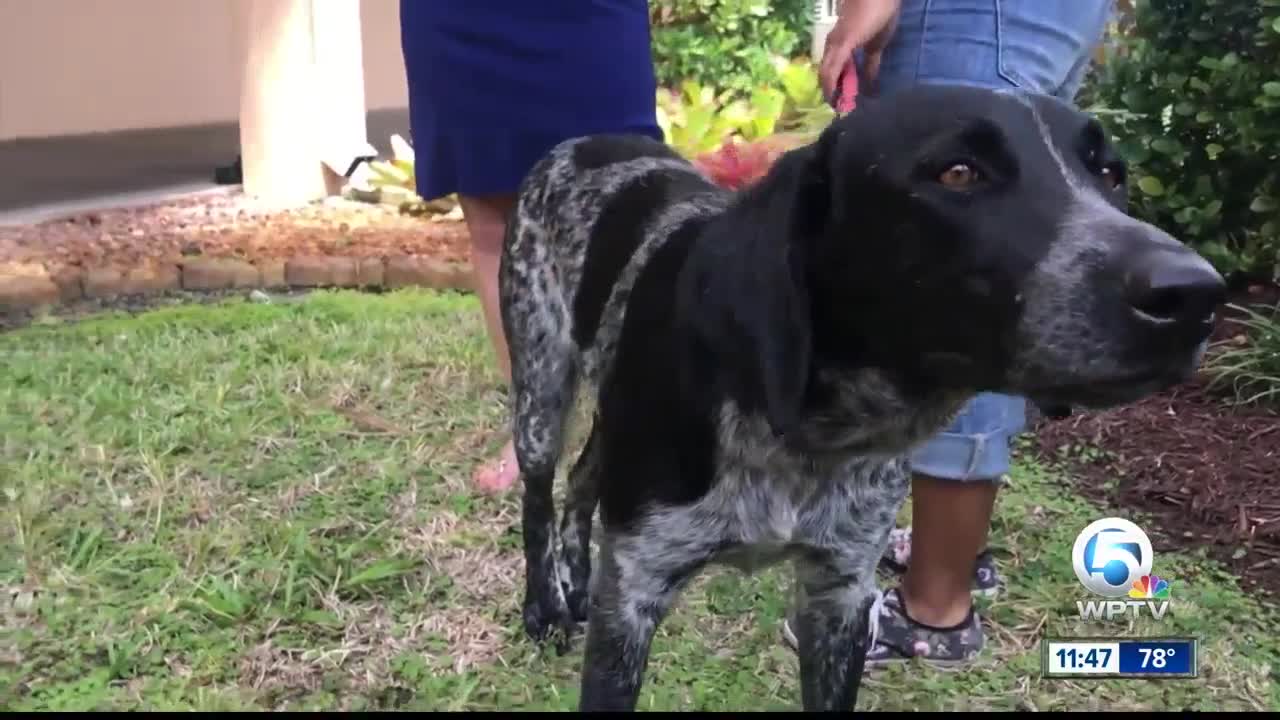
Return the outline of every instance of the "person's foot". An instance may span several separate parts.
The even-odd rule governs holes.
[[[965,618],[955,625],[942,627],[925,624],[910,618],[898,588],[886,592],[880,607],[878,629],[874,646],[868,651],[865,663],[869,669],[918,658],[931,665],[942,668],[952,668],[972,662],[983,649],[985,639],[980,618],[972,605]]]
[[[881,561],[882,566],[899,575],[905,573],[911,554],[911,527],[897,528],[891,531],[889,541]],[[987,549],[979,553],[976,559],[971,595],[992,597],[999,593],[1001,581],[991,550]]]
[[[502,493],[510,489],[518,477],[518,465],[512,441],[508,441],[504,446],[498,458],[487,463],[478,468],[473,475],[473,482],[481,491],[492,494]]]
[[[942,669],[953,668],[972,662],[983,649],[985,640],[981,621],[973,607],[964,620],[952,627],[938,627],[919,623],[908,615],[897,588],[886,592],[872,610],[876,613],[875,642],[866,655],[865,668],[872,669],[917,658],[928,664]],[[798,651],[798,643],[792,628],[791,617],[783,622],[782,632],[784,641],[793,651]]]

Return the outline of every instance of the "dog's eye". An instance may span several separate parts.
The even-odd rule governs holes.
[[[1104,181],[1111,190],[1118,190],[1124,185],[1125,181],[1123,170],[1118,165],[1108,165],[1101,168],[1100,173]]]
[[[939,177],[939,181],[946,187],[954,189],[964,189],[970,187],[980,179],[979,173],[976,169],[965,163],[955,163],[943,171]]]
[[[1101,152],[1096,148],[1090,148],[1087,152],[1085,159],[1087,167],[1101,176],[1104,181],[1111,190],[1117,190],[1124,184],[1125,180],[1123,166],[1116,162],[1104,163]]]

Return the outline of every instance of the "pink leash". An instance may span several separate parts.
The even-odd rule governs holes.
[[[843,68],[839,77],[832,102],[833,109],[840,115],[851,111],[856,107],[856,98],[859,90],[857,69],[853,57],[850,57]]]

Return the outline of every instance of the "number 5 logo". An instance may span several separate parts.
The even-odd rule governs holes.
[[[1072,564],[1077,578],[1086,589],[1096,594],[1108,597],[1125,597],[1133,582],[1150,573],[1152,565],[1152,547],[1146,534],[1132,522],[1121,518],[1105,518],[1092,523],[1077,536],[1072,553]]]

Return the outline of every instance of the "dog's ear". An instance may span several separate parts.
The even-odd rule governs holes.
[[[753,186],[742,192],[722,215],[711,223],[696,245],[687,270],[692,275],[685,317],[691,318],[703,353],[708,354],[721,379],[732,383],[731,393],[746,412],[763,411],[775,434],[782,435],[792,428],[799,418],[810,380],[812,360],[812,336],[808,272],[812,250],[829,216],[829,191],[826,169],[826,143],[820,142],[784,153],[765,176]]]

